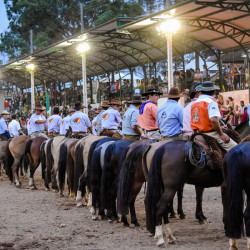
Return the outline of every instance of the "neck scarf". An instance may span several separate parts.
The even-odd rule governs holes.
[[[140,106],[139,114],[142,115],[144,110],[145,105],[148,103],[153,103],[150,101],[146,101],[148,102],[143,103],[141,107]]]

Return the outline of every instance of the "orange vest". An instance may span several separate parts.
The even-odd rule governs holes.
[[[208,113],[208,107],[210,103],[211,102],[203,101],[199,101],[194,103],[191,108],[191,123],[190,123],[192,130],[199,130],[204,132],[209,131],[214,129],[211,124]],[[212,98],[211,99],[210,97],[211,101],[217,102]]]

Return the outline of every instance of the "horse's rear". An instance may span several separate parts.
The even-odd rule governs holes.
[[[250,249],[250,187],[250,142],[240,144],[235,147],[228,152],[225,157],[223,163],[223,171],[226,189],[226,198],[224,202],[224,213],[225,232],[226,236],[230,238],[230,249],[237,249],[236,240],[242,237],[243,231],[243,216],[245,223],[248,249]],[[247,205],[244,214],[243,213],[244,199],[243,195],[243,191],[245,191],[247,198]]]

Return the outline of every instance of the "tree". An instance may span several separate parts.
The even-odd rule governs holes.
[[[3,51],[9,55],[11,59],[27,54],[29,51],[30,30],[34,30],[34,35],[33,44],[35,49],[41,49],[48,45],[77,33],[81,30],[80,21],[80,3],[83,3],[84,21],[84,25],[85,29],[88,29],[119,16],[119,17],[128,16],[134,17],[143,14],[144,12],[140,4],[127,2],[124,0],[100,0],[102,1],[96,0],[4,0],[9,21],[9,31],[1,34],[0,37],[1,41],[0,46],[0,51]]]

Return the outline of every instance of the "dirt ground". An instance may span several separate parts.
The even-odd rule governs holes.
[[[10,184],[6,177],[0,183],[0,249],[160,249],[155,246],[155,239],[145,230],[144,193],[142,189],[136,203],[136,209],[141,228],[135,228],[131,227],[127,228],[120,223],[115,223],[111,224],[106,221],[93,221],[86,207],[77,208],[74,201],[70,198],[66,197],[60,198],[58,193],[48,192],[44,191],[42,180],[39,179],[40,175],[36,174],[36,183],[39,190],[32,191],[28,189],[28,182],[21,179],[23,185],[19,190]],[[176,244],[172,245],[166,244],[165,248],[172,249],[229,249],[228,240],[224,235],[222,220],[222,207],[219,188],[205,189],[203,209],[210,222],[208,225],[199,225],[194,215],[196,203],[195,198],[194,186],[186,185],[184,191],[184,199],[183,204],[184,210],[187,216],[186,220],[170,219],[172,230],[177,240]],[[238,241],[239,249],[246,249],[246,241],[242,239]]]

